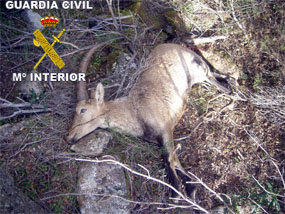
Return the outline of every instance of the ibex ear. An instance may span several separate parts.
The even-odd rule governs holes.
[[[99,104],[103,103],[104,99],[104,88],[102,84],[100,82],[97,86],[95,94],[95,99],[97,100],[98,104]]]

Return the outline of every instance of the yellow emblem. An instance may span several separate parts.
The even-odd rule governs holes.
[[[40,59],[34,67],[34,71],[40,63],[44,58],[47,54],[48,55],[55,65],[61,69],[65,64],[61,58],[56,52],[53,48],[54,44],[57,42],[61,43],[59,39],[62,35],[65,30],[65,29],[62,30],[56,38],[53,34],[54,42],[51,44],[49,43],[39,29],[38,29],[33,33],[36,38],[36,39],[33,40],[34,45],[38,47],[41,46],[43,49],[45,53]]]

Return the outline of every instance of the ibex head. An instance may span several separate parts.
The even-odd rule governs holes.
[[[96,129],[100,127],[105,122],[103,118],[99,116],[103,115],[104,103],[104,90],[103,86],[100,82],[97,86],[96,91],[92,91],[91,94],[90,99],[84,99],[77,102],[75,115],[74,117],[72,126],[69,132],[69,137],[68,135],[67,139],[69,142],[75,142],[84,136]]]
[[[86,82],[81,81],[77,83],[77,102],[75,115],[73,121],[71,128],[67,137],[67,142],[75,142],[84,136],[88,134],[97,128],[103,126],[101,125],[106,122],[104,120],[101,116],[104,108],[104,91],[103,84],[99,83],[95,92],[93,89],[89,99],[86,87]],[[96,45],[92,48],[91,48],[82,61],[80,65],[80,72],[86,73],[87,68],[92,55],[99,48],[111,42],[109,41],[107,42]]]

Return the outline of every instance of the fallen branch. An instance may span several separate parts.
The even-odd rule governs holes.
[[[216,41],[217,40],[221,40],[221,39],[223,40],[227,38],[226,36],[221,36],[223,35],[219,36],[206,37],[202,38],[195,38],[193,39],[193,43],[196,45],[208,43],[212,43]]]
[[[260,182],[252,175],[253,176],[251,176],[258,185],[261,189],[262,188],[263,191],[270,195],[277,196],[278,197],[285,198],[285,195],[276,194],[272,192],[267,190],[264,186],[262,186]]]
[[[205,213],[210,213],[202,207],[197,204],[185,196],[175,188],[169,184],[165,182],[150,176],[149,173],[145,174],[140,173],[130,168],[126,165],[118,161],[110,159],[106,159],[100,160],[96,159],[94,160],[76,158],[76,159],[74,160],[83,162],[100,163],[106,163],[115,164],[120,166],[132,173],[134,174],[145,178],[161,184],[171,189],[179,195],[181,199],[179,200],[182,200],[190,204],[193,208],[201,211]]]
[[[135,16],[131,15],[127,15],[123,16],[115,17],[115,16],[110,18],[106,17],[108,18],[102,17],[92,17],[87,20],[88,21],[97,21],[104,22],[113,21],[114,19],[118,20],[125,19],[133,18]],[[76,21],[79,21],[86,22],[85,18],[84,20],[80,20],[76,19]]]
[[[203,179],[201,179],[191,172],[189,171],[186,172],[192,176],[190,177],[192,177],[197,181],[195,182],[188,182],[186,183],[196,184],[200,184],[207,190],[214,195],[224,204],[228,211],[234,214],[235,213],[227,204],[223,199],[221,196],[221,194],[217,193],[208,186],[201,180]],[[222,195],[226,196],[229,200],[231,198],[224,194]]]
[[[13,103],[3,98],[0,98],[0,102],[4,102],[0,104],[0,109],[18,109],[11,114],[6,116],[0,116],[0,120],[6,120],[14,117],[18,115],[29,114],[37,113],[50,112],[51,110],[50,108],[46,108],[42,105],[37,104],[33,104],[26,102],[22,100],[22,103]],[[26,108],[24,109],[20,109],[22,108]],[[26,109],[27,108],[31,108],[30,109]]]
[[[149,205],[154,205],[167,206],[173,209],[176,208],[182,208],[186,209],[188,208],[192,208],[192,206],[182,205],[172,204],[168,203],[152,202],[147,202],[135,201],[127,199],[123,197],[117,195],[105,194],[87,193],[65,193],[63,194],[59,194],[54,196],[50,196],[43,198],[39,199],[42,201],[48,200],[59,197],[66,196],[92,196],[105,197],[109,197],[118,198],[127,202],[136,204]],[[157,208],[160,209],[169,209],[167,208]]]
[[[107,4],[113,20],[113,23],[117,31],[119,31],[119,26],[116,18],[115,17],[112,7],[112,0],[106,0]]]
[[[93,47],[95,45],[89,45],[82,48],[78,48],[78,47],[70,43],[68,44],[70,45],[77,49],[77,50],[64,54],[60,55],[60,57],[64,57],[75,54],[79,52],[87,50]],[[116,38],[109,40],[109,42],[121,39],[124,37],[119,37],[117,38]],[[117,33],[120,35],[122,34]],[[114,34],[116,33],[115,31]],[[113,35],[113,32],[112,33]]]
[[[232,11],[232,15],[234,20],[238,26],[243,32],[247,40],[249,40],[248,34],[247,33],[245,29],[239,21],[236,16],[235,10],[234,7],[234,1],[232,0],[230,2],[231,9]]]
[[[7,116],[4,116],[0,117],[0,120],[4,120],[12,118],[18,115],[27,114],[41,113],[46,112],[51,112],[51,109],[35,109],[31,110],[20,110],[16,111],[12,114]]]
[[[0,97],[0,101],[5,102],[2,104],[0,104],[0,109],[7,108],[23,108],[27,107],[38,108],[43,108],[43,106],[42,105],[32,104],[24,101],[21,103],[13,103],[7,100]]]

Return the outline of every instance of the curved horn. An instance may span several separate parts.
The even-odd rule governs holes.
[[[92,56],[97,49],[103,46],[112,42],[118,38],[116,38],[109,40],[109,41],[94,45],[88,52],[85,56],[81,62],[80,67],[80,72],[85,73],[86,73],[88,65]],[[79,101],[83,100],[87,100],[88,99],[88,95],[86,85],[86,81],[79,81],[77,84],[77,100]]]

